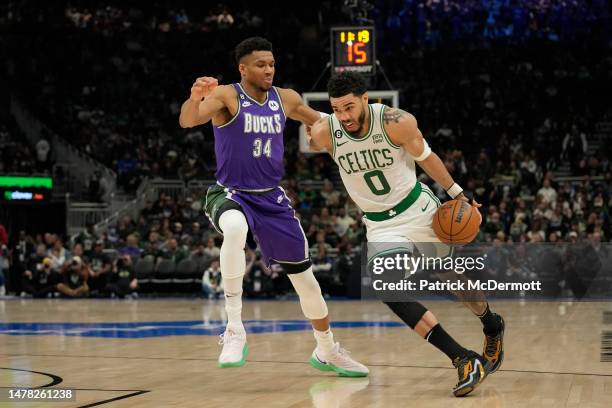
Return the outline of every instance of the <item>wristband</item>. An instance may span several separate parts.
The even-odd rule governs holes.
[[[446,191],[449,196],[453,199],[454,199],[458,196],[463,192],[463,189],[456,183],[455,183]]]

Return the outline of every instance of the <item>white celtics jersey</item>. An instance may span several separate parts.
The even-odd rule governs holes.
[[[361,138],[355,138],[346,133],[334,114],[330,115],[329,120],[333,146],[333,159],[338,164],[341,177],[348,193],[358,206],[365,212],[377,212],[384,211],[395,206],[409,194],[415,185],[416,181],[415,163],[412,157],[402,148],[392,143],[384,129],[382,117],[387,106],[378,103],[369,105],[370,121],[370,126],[366,135]]]

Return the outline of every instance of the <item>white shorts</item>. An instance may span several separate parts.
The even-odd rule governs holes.
[[[437,208],[442,204],[426,184],[422,183],[422,191],[418,199],[407,209],[396,217],[382,221],[374,221],[363,218],[364,225],[366,226],[369,249],[368,258],[395,248],[405,248],[411,251],[415,246],[423,255],[433,257],[445,257],[451,255],[452,247],[441,242],[432,229],[432,220]],[[376,247],[380,243],[379,250],[371,251],[372,247]]]

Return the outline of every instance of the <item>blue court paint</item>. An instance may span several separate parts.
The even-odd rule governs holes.
[[[0,323],[0,335],[25,336],[43,336],[50,335],[111,338],[134,339],[156,337],[195,335],[200,336],[215,336],[223,333],[227,321],[218,320],[202,321],[192,320],[194,321],[174,321],[94,323]],[[247,333],[267,333],[311,330],[311,323],[306,320],[247,320],[243,322]],[[332,323],[332,328],[397,327],[405,327],[402,323],[387,321],[341,321]]]

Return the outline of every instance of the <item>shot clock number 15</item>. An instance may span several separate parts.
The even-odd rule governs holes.
[[[340,72],[346,70],[355,71],[371,75],[375,73],[375,33],[373,27],[335,27],[331,29],[332,69],[336,72]]]

